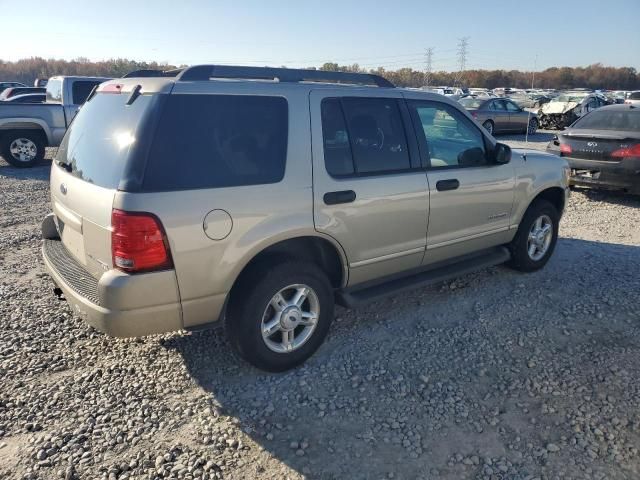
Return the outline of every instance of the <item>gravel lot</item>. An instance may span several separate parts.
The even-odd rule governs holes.
[[[0,163],[0,478],[51,479],[201,478],[418,479],[639,479],[640,473],[640,200],[612,193],[574,192],[564,217],[556,253],[544,270],[526,276],[500,266],[353,311],[339,309],[326,345],[304,366],[286,374],[263,374],[238,360],[218,332],[180,333],[127,340],[109,338],[88,328],[51,294],[52,282],[43,272],[39,251],[39,220],[49,211],[48,188],[49,164],[23,172]],[[543,132],[532,138],[534,147],[543,148],[551,135]],[[498,138],[520,147],[522,135]]]

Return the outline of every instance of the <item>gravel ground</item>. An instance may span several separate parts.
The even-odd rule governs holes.
[[[109,338],[87,327],[53,296],[39,256],[39,220],[49,211],[48,186],[49,164],[23,171],[0,164],[0,478],[48,479],[211,478],[410,479],[639,479],[640,473],[640,200],[610,193],[574,192],[563,219],[556,253],[544,270],[527,275],[496,267],[352,311],[339,309],[326,344],[304,367],[284,374],[264,374],[239,361],[218,332],[180,333],[126,340]],[[521,135],[498,138],[519,147]],[[543,149],[545,139],[531,144]]]

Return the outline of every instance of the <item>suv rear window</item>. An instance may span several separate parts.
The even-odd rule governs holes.
[[[288,103],[283,97],[227,95],[170,94],[164,105],[150,151],[143,183],[143,191],[181,190],[275,183],[283,179],[286,163],[288,132]]]
[[[142,123],[142,118],[155,96],[143,95],[139,97],[130,105],[125,105],[129,95],[99,93],[82,107],[71,124],[59,148],[56,159],[60,163],[67,164],[71,174],[93,184],[106,188],[114,189],[118,187],[129,158],[139,143],[138,131]]]

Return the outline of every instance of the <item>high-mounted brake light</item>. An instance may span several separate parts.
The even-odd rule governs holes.
[[[120,94],[122,90],[123,84],[115,84],[111,83],[113,84],[108,84],[104,86],[100,89],[100,93],[113,93]]]
[[[114,267],[124,271],[133,273],[167,269],[173,266],[166,235],[159,219],[153,214],[142,212],[129,212],[113,209],[111,218],[112,230],[111,236],[112,256]]]
[[[569,154],[572,153],[572,149],[570,145],[566,144],[560,144],[560,152],[565,154]]]
[[[615,158],[638,157],[640,157],[640,144],[636,144],[631,146],[623,148],[618,149],[612,152],[611,156]]]

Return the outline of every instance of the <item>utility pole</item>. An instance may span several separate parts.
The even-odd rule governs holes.
[[[434,48],[430,47],[425,50],[425,86],[429,87],[431,79],[432,71],[432,60]]]
[[[458,84],[462,81],[463,73],[466,69],[466,64],[469,42],[469,37],[467,36],[459,39],[458,44],[457,57],[458,55],[458,64],[459,70],[455,77],[454,86],[458,86]]]

